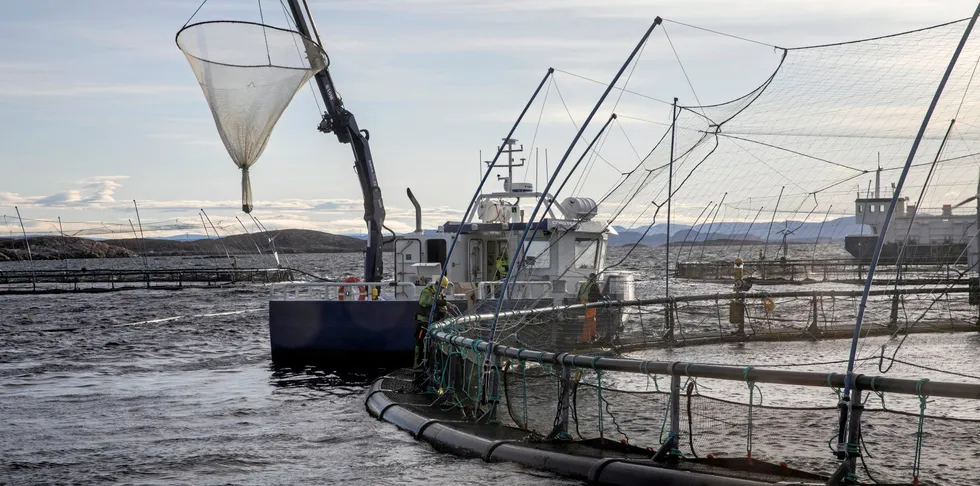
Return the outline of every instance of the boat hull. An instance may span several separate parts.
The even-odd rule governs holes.
[[[901,257],[903,262],[907,264],[947,263],[967,262],[966,243],[947,243],[945,244],[917,244],[904,245],[904,251]],[[845,237],[845,249],[857,260],[868,263],[870,262],[877,240],[877,236],[871,235],[850,235]],[[896,263],[902,248],[897,242],[887,242],[883,245],[880,257],[880,263]]]
[[[269,301],[270,342],[273,362],[277,365],[310,365],[348,370],[373,370],[412,366],[415,342],[414,338],[416,302],[408,301]]]

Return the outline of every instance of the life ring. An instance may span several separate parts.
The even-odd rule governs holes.
[[[366,300],[366,287],[362,285],[358,286],[359,295],[357,299],[361,301]],[[343,301],[346,294],[345,290],[345,286],[338,286],[338,300]],[[357,277],[350,276],[344,279],[343,282],[346,283],[354,283],[362,281]]]

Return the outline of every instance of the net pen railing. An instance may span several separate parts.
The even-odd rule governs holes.
[[[534,433],[540,440],[591,445],[594,453],[606,456],[620,454],[695,470],[709,466],[785,478],[794,470],[797,478],[826,479],[844,462],[857,480],[887,483],[968,484],[978,472],[972,447],[980,436],[980,415],[976,413],[980,397],[980,377],[969,383],[856,374],[851,397],[840,396],[846,377],[843,373],[779,369],[777,365],[739,366],[617,357],[536,350],[491,343],[443,331],[431,333],[435,389],[474,418],[481,417]],[[854,441],[837,442],[842,410],[846,409],[858,423]],[[842,361],[816,363],[826,369],[843,370]],[[489,353],[491,367],[483,365]],[[950,447],[951,441],[968,447]]]
[[[606,300],[590,303],[572,303],[505,310],[497,314],[498,342],[531,349],[557,349],[591,352],[601,348],[611,348],[619,351],[665,345],[694,344],[731,340],[790,340],[841,337],[851,333],[861,291],[824,289],[771,292],[731,292],[629,300]],[[882,334],[939,331],[964,331],[977,329],[977,288],[961,286],[890,287],[872,289],[866,312],[868,319],[865,333]],[[446,331],[472,338],[484,338],[494,315],[477,307],[469,313],[443,321],[437,326]]]

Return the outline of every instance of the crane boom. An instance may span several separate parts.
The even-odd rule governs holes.
[[[351,145],[355,161],[355,166],[362,192],[364,207],[364,219],[367,226],[368,236],[364,267],[364,280],[368,282],[380,282],[383,274],[382,242],[385,213],[381,190],[378,184],[369,143],[369,132],[359,129],[354,115],[345,108],[342,100],[336,90],[327,67],[315,74],[314,78],[326,108],[317,129],[325,133],[334,133],[340,143]],[[323,48],[310,15],[308,24],[309,10],[305,0],[287,0],[297,31],[308,38],[316,41]]]

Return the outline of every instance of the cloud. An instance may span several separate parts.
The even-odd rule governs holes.
[[[110,175],[106,176],[97,176],[72,182],[70,185],[80,189],[70,189],[45,196],[27,196],[10,192],[0,192],[0,202],[23,205],[29,207],[72,208],[80,209],[89,208],[99,208],[116,203],[114,195],[122,185],[119,181],[126,180],[129,176],[123,175]]]
[[[33,204],[44,206],[58,206],[71,205],[82,202],[81,192],[77,190],[69,190],[69,191],[57,193],[49,196],[42,197],[33,201]]]
[[[123,185],[113,180],[103,180],[89,184],[85,187],[95,190],[94,194],[83,201],[92,204],[106,204],[115,202],[113,196],[116,190]]]
[[[359,200],[345,199],[336,199],[322,202],[315,204],[312,209],[322,211],[351,211],[360,209],[363,210],[363,202]]]
[[[142,96],[183,95],[200,91],[196,86],[168,85],[142,84],[85,84],[50,86],[40,86],[34,83],[26,82],[21,84],[0,83],[0,99],[9,98],[55,98],[101,96]]]

